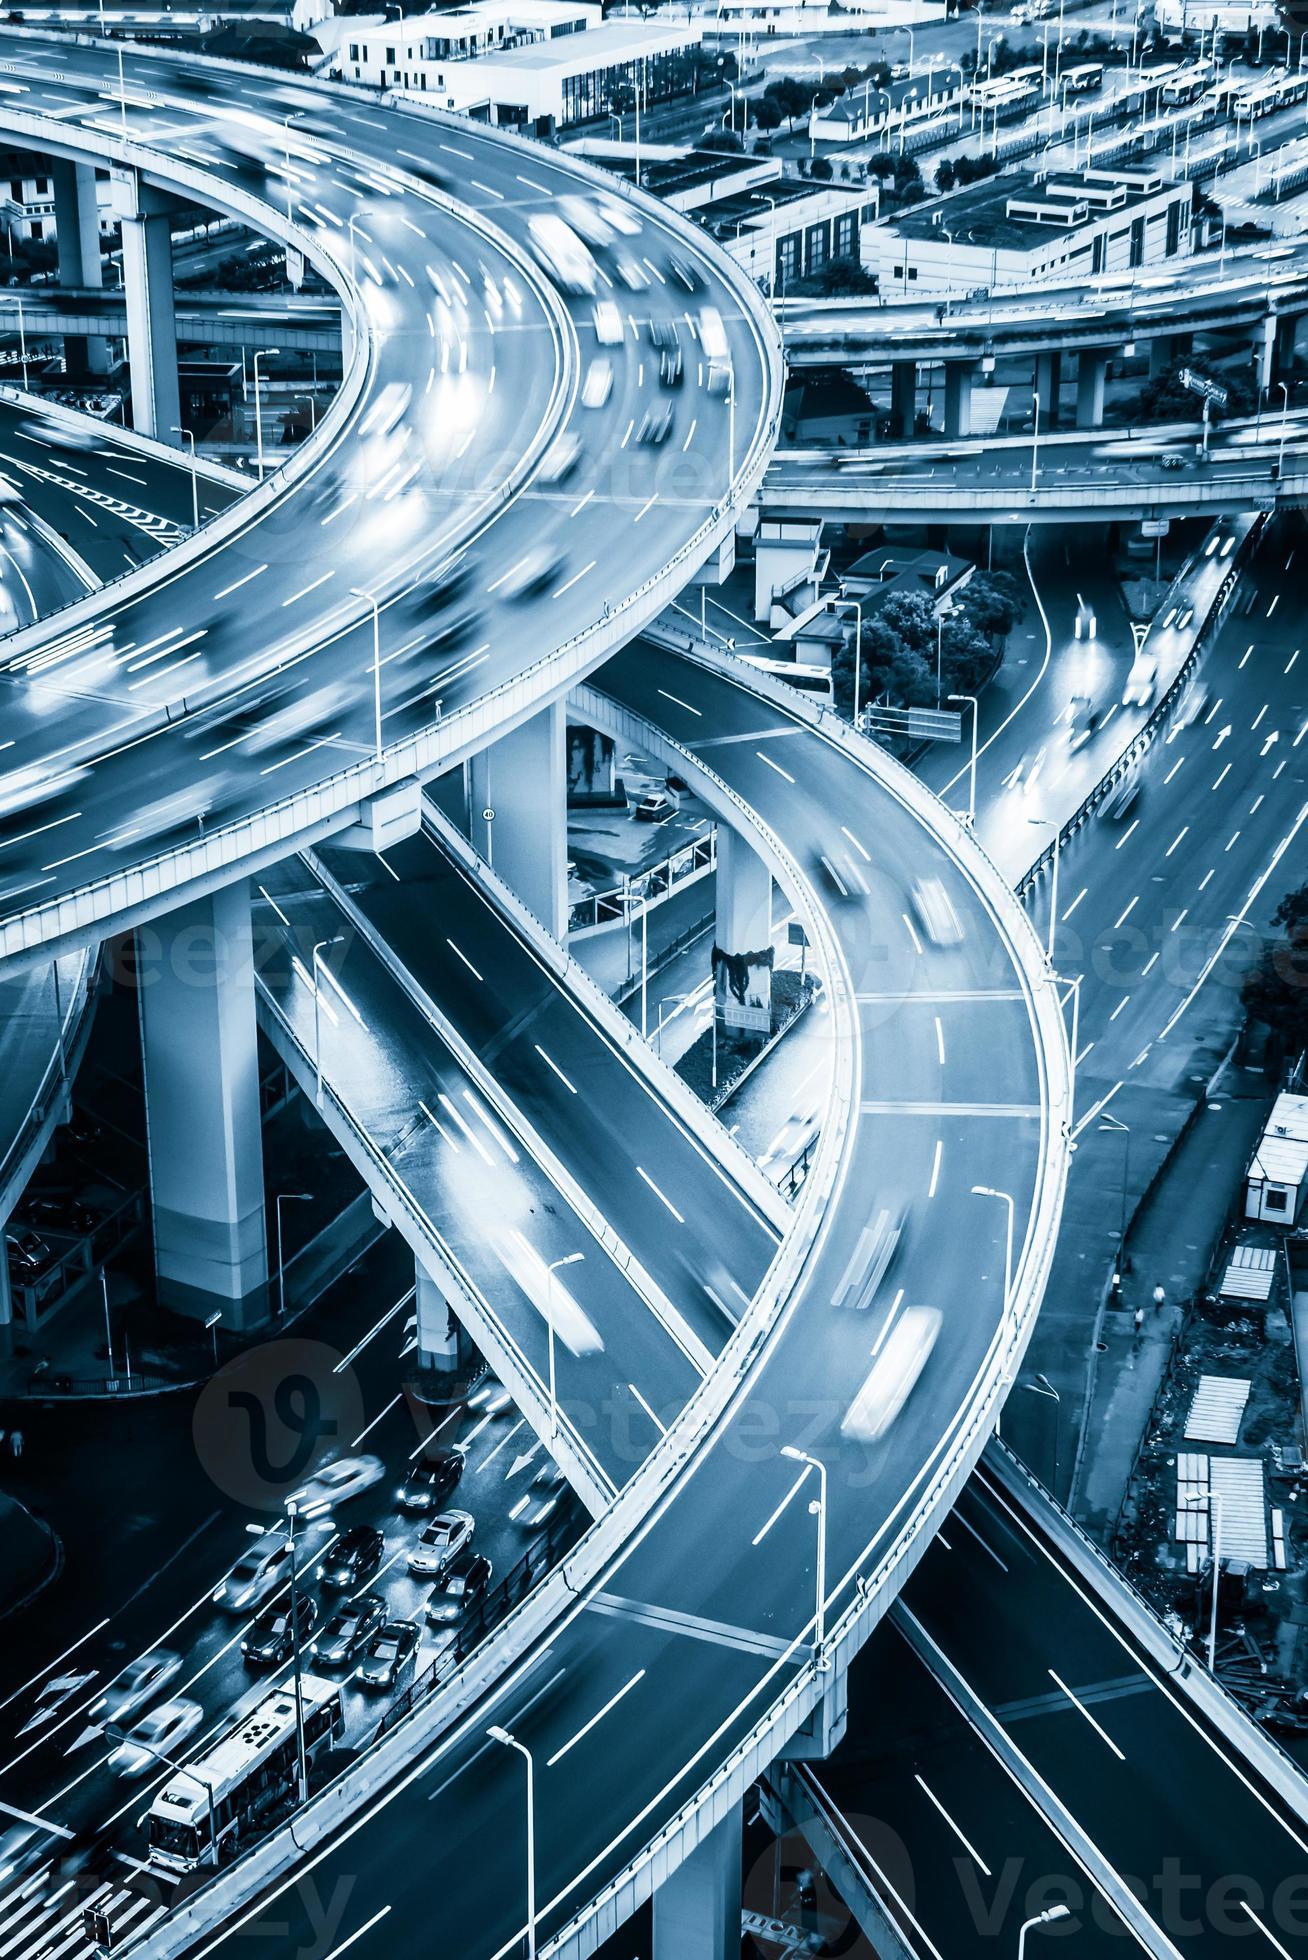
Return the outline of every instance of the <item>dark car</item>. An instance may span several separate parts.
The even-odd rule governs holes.
[[[380,1566],[385,1548],[384,1534],[378,1527],[359,1523],[347,1529],[329,1550],[318,1568],[317,1576],[325,1586],[338,1591],[350,1590],[372,1577]]]
[[[280,1666],[292,1655],[294,1644],[294,1630],[289,1600],[264,1611],[251,1625],[242,1639],[241,1650],[247,1666]],[[297,1591],[296,1610],[299,1637],[302,1643],[317,1624],[318,1608],[312,1597]]]
[[[673,412],[670,404],[661,403],[650,408],[643,417],[636,434],[636,441],[642,445],[659,446],[668,439],[672,428]]]
[[[466,1449],[461,1446],[440,1446],[430,1451],[411,1468],[405,1481],[397,1493],[397,1505],[406,1513],[419,1515],[438,1510],[460,1482],[466,1462]]]
[[[310,1654],[319,1667],[344,1667],[353,1662],[386,1621],[386,1604],[379,1594],[370,1592],[346,1604],[333,1613],[310,1647]]]
[[[363,1687],[388,1691],[396,1686],[402,1674],[413,1665],[420,1639],[420,1629],[412,1621],[396,1620],[387,1622],[370,1640],[355,1670],[355,1677]]]
[[[664,350],[660,356],[659,371],[660,384],[666,388],[678,387],[683,383],[684,367],[682,351],[679,345]]]
[[[30,1281],[40,1275],[52,1263],[54,1255],[49,1245],[34,1232],[12,1229],[5,1233],[7,1259],[11,1277],[21,1281]]]
[[[95,1212],[70,1195],[44,1195],[26,1198],[22,1207],[22,1220],[30,1226],[80,1235],[85,1235],[93,1231],[98,1221]]]
[[[466,591],[473,569],[473,561],[467,553],[463,553],[420,581],[413,589],[412,600],[417,609],[427,613],[438,613],[447,609],[455,598]]]
[[[475,1612],[483,1602],[492,1574],[492,1563],[486,1556],[465,1549],[456,1556],[447,1569],[443,1580],[430,1594],[426,1604],[426,1617],[432,1625],[449,1625],[458,1623]]]

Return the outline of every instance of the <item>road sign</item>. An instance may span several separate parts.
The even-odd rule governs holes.
[[[487,823],[491,823],[495,818],[495,811],[493,807],[487,806],[482,811],[482,820]]]
[[[1225,406],[1228,399],[1228,389],[1187,367],[1179,371],[1178,380],[1183,387],[1208,402],[1219,407]]]
[[[958,711],[872,706],[861,711],[860,722],[865,731],[902,736],[914,740],[934,740],[958,743],[961,739],[962,716]]]
[[[787,945],[803,947],[809,944],[804,928],[800,921],[792,919],[787,922]]]
[[[1141,520],[1140,530],[1142,537],[1161,538],[1167,536],[1170,528],[1170,520],[1166,518],[1146,519]]]

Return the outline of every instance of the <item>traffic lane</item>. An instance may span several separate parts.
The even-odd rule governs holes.
[[[749,428],[748,402],[755,386],[752,377],[754,361],[758,362],[760,376],[762,372],[761,355],[751,342],[751,348],[748,352],[745,366],[737,361],[738,378],[737,391],[739,395],[741,383],[744,383],[745,400],[741,408],[741,416],[742,428]],[[714,402],[712,413],[705,407],[703,416],[696,416],[690,408],[677,417],[678,423],[684,423],[688,414],[692,423],[682,441],[688,445],[695,432],[694,424],[698,421],[703,423],[705,434],[711,438],[716,427],[721,425],[727,416],[727,408],[720,402]],[[660,531],[669,532],[678,540],[685,535],[686,517],[674,515],[669,522],[668,507],[666,503],[658,523],[649,524],[642,536],[650,539],[651,545],[655,546],[654,561],[659,563],[658,550],[655,541]],[[629,513],[633,523],[642,521],[653,507],[654,492],[652,491],[639,502],[633,497],[628,500],[630,508]],[[735,308],[728,308],[727,317],[728,334],[733,334],[737,342],[738,350],[742,332],[752,332],[745,323],[741,322]],[[721,486],[716,479],[716,473],[710,469],[705,489],[704,504],[705,509],[721,495]],[[511,394],[515,408],[520,412],[524,398],[523,390],[519,388],[500,387],[499,394],[501,401]],[[506,198],[495,207],[497,222],[510,223],[513,216],[509,202]],[[597,608],[593,600],[589,605],[581,605],[579,600],[579,625],[589,624]],[[394,288],[387,287],[384,297],[393,305],[398,290],[401,305],[405,304],[405,296],[398,279]],[[638,373],[650,366],[642,357],[634,355],[633,349],[633,355],[629,355],[624,365],[628,367],[634,366]],[[420,128],[424,139],[430,144],[434,141],[437,149],[451,147],[435,140],[430,125],[414,125]],[[622,437],[618,444],[619,450],[629,438],[634,421],[634,415],[627,415],[627,426],[623,428]],[[587,411],[599,425],[598,429],[592,425],[592,434],[598,434],[602,430],[604,421],[604,411]],[[273,587],[270,582],[262,588],[260,597],[262,602],[270,601],[273,595]],[[481,418],[483,425],[476,431],[481,437],[484,448],[489,431],[484,425],[489,418],[484,413]],[[573,576],[580,580],[592,567],[589,561],[584,561]],[[502,168],[506,160],[502,148],[494,154],[494,161]],[[561,168],[555,163],[541,166],[547,173],[556,172]],[[392,537],[386,540],[393,550],[393,534],[395,530],[395,513],[392,513],[391,531]],[[47,878],[40,881],[33,887],[30,880],[28,889],[44,889],[48,878],[48,871]],[[660,230],[656,221],[651,222],[647,220],[647,230],[656,233]],[[392,335],[389,343],[383,343],[383,354],[386,345],[403,340],[403,335]],[[441,508],[447,508],[450,500],[448,494],[449,484],[443,486],[446,494]],[[280,140],[277,149],[277,170],[281,169],[281,147]],[[528,363],[529,369],[540,370],[542,363]],[[221,655],[223,650],[216,636],[213,644]],[[419,719],[430,719],[430,708],[421,714]],[[484,136],[480,138],[468,138],[467,140],[476,143],[484,143]],[[265,567],[272,562],[262,558],[257,565]],[[287,788],[294,786],[291,780],[284,777],[283,782]],[[717,446],[710,440],[706,449],[711,452]],[[296,558],[297,568],[303,562],[301,554],[297,553]],[[452,418],[448,414],[442,418],[447,427]],[[251,576],[258,575],[258,567],[251,567]],[[680,241],[676,241],[684,253],[687,249]],[[361,658],[357,664],[360,669],[366,662]],[[606,530],[612,528],[607,518],[605,522]],[[225,140],[231,141],[229,130],[225,135]],[[384,360],[379,360],[379,369],[385,366]],[[357,135],[351,131],[352,140],[357,141]],[[20,895],[11,890],[10,898]],[[372,293],[373,303],[377,302],[377,295]],[[725,483],[725,468],[722,472],[722,482]],[[657,275],[664,279],[666,285],[666,273]],[[700,478],[704,480],[704,471],[700,469]],[[598,514],[592,512],[592,523]],[[621,401],[625,405],[626,398],[624,393]],[[611,436],[608,447],[613,448]],[[219,664],[225,664],[226,655]],[[561,609],[555,607],[556,616]],[[567,637],[565,624],[563,637]],[[229,807],[224,801],[223,810]],[[355,635],[356,640],[364,636]],[[56,863],[55,870],[61,869]],[[192,655],[193,659],[201,657]],[[515,429],[518,424],[515,418]],[[322,222],[316,218],[314,222]]]
[[[1244,1898],[1292,1954],[1308,1951],[1308,1919],[1302,1907],[1308,1883],[1308,1846],[1257,1793],[1256,1781],[1173,1695],[1160,1675],[1112,1631],[1094,1600],[1035,1549],[1003,1497],[971,1485],[944,1529],[946,1543],[929,1549],[910,1589],[909,1607],[1045,1780],[1123,1876],[1148,1888],[1148,1909],[1185,1954],[1209,1956],[1245,1927]],[[987,1612],[959,1615],[958,1599],[983,1586]],[[1220,1845],[1214,1845],[1210,1820],[1218,1809],[1223,1819]]]
[[[468,877],[426,836],[408,840],[386,854],[386,865],[358,875],[358,854],[324,853],[324,859],[414,978],[495,1074],[507,1095],[536,1127],[583,1189],[603,1203],[606,1217],[626,1244],[648,1248],[648,1269],[671,1298],[690,1301],[708,1283],[722,1303],[720,1327],[695,1321],[703,1338],[721,1341],[769,1264],[778,1236],[738,1185],[561,985]],[[638,1137],[642,1163],[655,1186],[622,1172]],[[712,1210],[712,1226],[702,1230],[706,1207]]]
[[[72,600],[84,596],[89,583],[45,535],[19,511],[10,508],[0,517],[0,633],[11,632],[33,623]]]
[[[1022,1923],[1059,1901],[1072,1909],[1057,1937],[1077,1955],[1121,1954],[1125,1925],[1034,1805],[948,1698],[892,1619],[879,1629],[849,1676],[849,1727],[833,1756],[809,1769],[824,1797],[837,1811],[882,1898],[906,1931],[920,1928],[940,1955],[963,1954],[993,1939],[1014,1946]]]
[[[407,994],[362,940],[350,938],[339,956],[330,944],[345,922],[331,900],[275,891],[258,910],[261,980],[312,1062],[321,1031],[323,1078],[401,1181],[431,1229],[433,1243],[447,1251],[522,1364],[542,1386],[547,1379],[550,1317],[554,1320],[559,1407],[576,1444],[614,1485],[621,1485],[645,1453],[631,1459],[624,1425],[611,1400],[614,1384],[631,1385],[657,1407],[684,1404],[717,1352],[698,1340],[696,1325],[713,1329],[720,1344],[720,1316],[701,1287],[698,1298],[647,1301],[507,1128]],[[327,940],[328,956],[318,967],[321,1002],[304,952]]]

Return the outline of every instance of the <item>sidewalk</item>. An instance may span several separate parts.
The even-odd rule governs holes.
[[[1113,1528],[1146,1424],[1165,1371],[1184,1301],[1201,1292],[1216,1245],[1241,1192],[1243,1175],[1266,1114],[1270,1091],[1265,1075],[1233,1069],[1227,1073],[1212,1100],[1203,1102],[1129,1230],[1121,1299],[1105,1311],[1089,1403],[1082,1460],[1073,1487],[1075,1514],[1101,1541]],[[1162,1283],[1167,1304],[1157,1312],[1152,1303],[1153,1288]],[[1136,1305],[1144,1306],[1145,1322],[1138,1338],[1132,1320]]]

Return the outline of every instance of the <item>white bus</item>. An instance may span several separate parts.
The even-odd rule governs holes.
[[[1164,80],[1159,91],[1160,104],[1165,108],[1184,106],[1196,101],[1212,85],[1213,73],[1211,62],[1200,62],[1181,69]]]
[[[1104,73],[1103,63],[1091,62],[1067,68],[1062,73],[1060,85],[1065,94],[1078,95],[1089,93],[1102,88]]]
[[[237,1856],[243,1836],[295,1790],[297,1771],[296,1695],[290,1682],[261,1701],[238,1725],[191,1764],[173,1774],[156,1795],[147,1817],[150,1865],[157,1870],[176,1876],[212,1862],[215,1834],[220,1863]],[[311,1674],[301,1676],[306,1762],[311,1763],[343,1733],[344,1721],[340,1686]]]
[[[799,691],[829,702],[833,699],[830,669],[818,663],[806,663],[793,660],[781,660],[748,654],[742,656],[748,664],[783,681]]]

